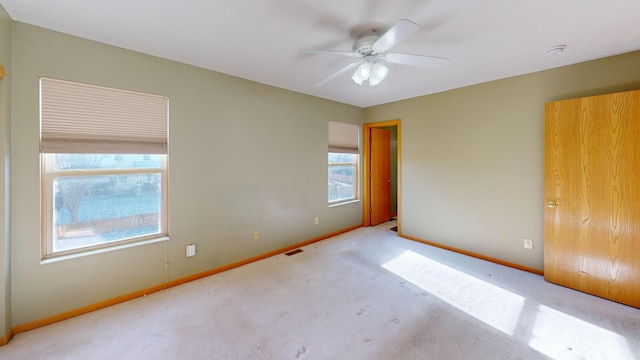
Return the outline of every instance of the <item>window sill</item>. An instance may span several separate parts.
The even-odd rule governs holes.
[[[151,244],[161,242],[168,241],[170,238],[167,236],[151,239],[130,243],[104,248],[77,253],[67,255],[50,257],[51,258],[46,258],[40,261],[39,265],[44,265],[78,258],[82,257],[114,251],[129,248]]]
[[[345,205],[356,203],[362,202],[358,199],[354,199],[356,200],[351,200],[342,202],[334,203],[329,204],[329,208],[336,207],[340,206]]]

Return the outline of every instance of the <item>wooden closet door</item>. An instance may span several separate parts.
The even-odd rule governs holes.
[[[370,167],[371,174],[370,174],[371,224],[373,226],[387,221],[391,218],[390,213],[390,190],[391,186],[390,165],[390,131],[385,129],[375,128],[371,128],[370,138],[371,142]]]
[[[545,280],[635,307],[640,307],[640,90],[550,103],[545,105],[545,184],[544,245],[544,272]]]

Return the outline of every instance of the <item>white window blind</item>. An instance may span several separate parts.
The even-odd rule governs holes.
[[[355,125],[336,122],[329,122],[329,138],[328,151],[336,153],[344,153],[359,154],[359,149],[358,143],[359,137],[359,127]]]
[[[168,97],[47,78],[40,78],[41,135],[40,148],[41,153],[96,153],[119,154],[166,154],[168,139]]]

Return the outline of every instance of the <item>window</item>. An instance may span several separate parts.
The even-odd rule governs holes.
[[[328,153],[328,155],[329,190],[329,203],[336,203],[353,200],[357,199],[358,191],[358,161],[358,154]]]
[[[328,200],[330,205],[337,204],[358,199],[359,194],[358,189],[359,180],[358,175],[358,167],[359,151],[358,144],[359,126],[334,122],[329,122],[328,174]]]
[[[146,240],[167,237],[167,149],[168,99],[164,97],[45,78],[41,78],[41,138],[43,238],[42,257],[49,258]]]

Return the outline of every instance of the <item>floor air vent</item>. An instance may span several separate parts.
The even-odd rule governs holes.
[[[300,249],[296,249],[285,253],[285,255],[290,256],[303,252],[304,251]]]

